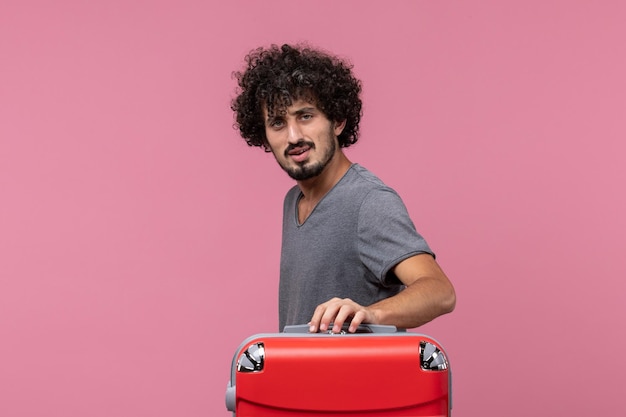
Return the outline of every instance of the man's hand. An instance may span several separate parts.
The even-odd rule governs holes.
[[[345,322],[350,320],[348,331],[352,333],[356,332],[359,325],[363,323],[373,324],[377,324],[374,313],[369,309],[349,299],[333,298],[317,307],[309,324],[309,331],[313,333],[320,331],[324,332],[328,330],[331,323],[333,323],[332,332],[337,333],[341,332],[342,327]]]

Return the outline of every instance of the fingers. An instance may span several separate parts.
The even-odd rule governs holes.
[[[333,311],[337,312],[335,306],[341,300],[337,298],[334,298],[330,300],[317,306],[315,310],[312,318],[309,324],[310,326],[309,331],[313,333],[320,331],[324,332],[328,330],[329,323],[334,315]],[[328,315],[332,315],[329,320]]]
[[[315,332],[320,331],[324,332],[329,330],[330,324],[334,324],[331,330],[334,334],[341,332],[343,324],[349,320],[350,324],[348,331],[354,333],[360,324],[368,322],[369,316],[366,308],[349,299],[334,298],[321,304],[317,307],[309,324],[309,332]]]

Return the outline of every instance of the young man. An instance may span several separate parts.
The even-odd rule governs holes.
[[[238,95],[231,103],[240,133],[250,146],[258,146],[273,154],[277,162],[297,183],[287,194],[284,202],[283,229],[279,292],[279,323],[281,330],[285,325],[309,323],[311,332],[325,331],[340,332],[344,323],[349,323],[349,331],[354,332],[361,323],[394,325],[399,328],[414,328],[453,310],[456,300],[453,286],[435,260],[433,252],[416,230],[400,197],[365,168],[348,160],[343,150],[358,140],[361,111],[361,83],[352,75],[351,66],[337,58],[305,46],[273,46],[252,51],[246,58],[247,66],[244,71],[235,73],[239,86]]]

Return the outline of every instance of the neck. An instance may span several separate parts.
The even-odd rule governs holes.
[[[352,164],[341,150],[338,150],[337,153],[321,174],[314,178],[297,182],[300,189],[305,199],[315,203],[321,199],[344,175],[348,170]]]

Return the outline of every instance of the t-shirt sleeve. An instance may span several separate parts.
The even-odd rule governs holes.
[[[390,270],[401,261],[419,253],[425,253],[434,254],[423,237],[417,231],[399,195],[391,189],[373,189],[365,198],[359,210],[358,232],[359,250],[362,262],[380,281],[384,285],[396,285],[400,282],[394,274],[389,274]]]

